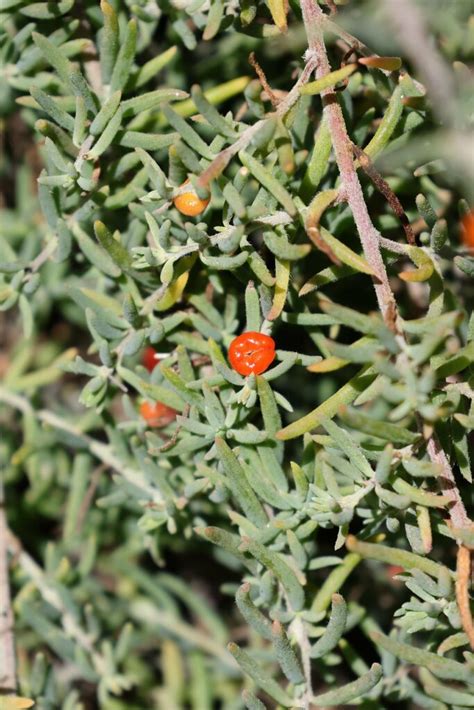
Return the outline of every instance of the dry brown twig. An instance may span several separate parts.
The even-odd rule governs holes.
[[[469,640],[472,650],[474,650],[474,624],[470,608],[469,588],[472,577],[471,551],[466,545],[460,545],[458,549],[457,560],[456,596],[462,624],[464,630]]]
[[[416,245],[416,240],[415,235],[404,209],[400,201],[387,182],[380,174],[375,167],[369,156],[360,148],[353,144],[353,150],[362,168],[370,178],[381,194],[385,197],[392,209],[399,219],[405,232],[407,240],[410,245]]]
[[[267,80],[264,72],[257,60],[254,52],[249,53],[249,62],[252,67],[255,71],[261,84],[271,103],[275,110],[279,104],[279,100],[271,88]]]
[[[249,145],[253,138],[265,124],[267,120],[274,117],[283,118],[300,97],[300,87],[309,81],[310,77],[316,66],[316,61],[315,57],[309,57],[306,62],[300,76],[292,88],[285,97],[280,101],[276,110],[254,124],[248,126],[239,136],[237,140],[219,153],[205,170],[200,175],[198,181],[200,186],[207,187],[226,167],[234,155],[243,150]]]

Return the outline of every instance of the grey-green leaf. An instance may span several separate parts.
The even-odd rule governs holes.
[[[374,663],[369,671],[359,678],[359,679],[341,687],[319,695],[312,698],[312,702],[318,707],[331,706],[341,706],[363,696],[376,686],[382,677],[382,668],[379,663]]]
[[[328,624],[323,634],[313,646],[311,652],[311,658],[320,658],[331,651],[337,644],[344,633],[347,617],[347,606],[342,596],[338,594],[334,594],[332,598],[332,605]]]

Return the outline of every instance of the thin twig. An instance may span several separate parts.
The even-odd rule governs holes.
[[[467,546],[460,545],[458,550],[457,563],[456,597],[463,628],[469,640],[472,649],[474,652],[474,623],[470,609],[469,588],[471,577],[471,552]]]
[[[415,235],[404,209],[400,201],[387,182],[380,174],[367,154],[360,148],[353,144],[353,150],[362,168],[370,178],[380,193],[384,196],[399,219],[405,232],[407,240],[410,245],[416,245],[416,240]]]
[[[68,433],[85,445],[90,452],[94,456],[107,466],[113,469],[132,485],[141,489],[148,497],[158,504],[163,503],[163,499],[158,489],[149,484],[143,472],[126,465],[114,453],[110,446],[95,439],[86,434],[76,427],[55,414],[47,410],[33,410],[28,400],[16,394],[12,393],[4,387],[0,387],[0,400],[13,407],[25,413],[33,413],[41,422],[50,426],[59,431]]]
[[[43,264],[47,261],[57,248],[58,241],[57,237],[53,237],[46,245],[37,257],[30,263],[29,267],[31,272],[35,272],[39,270]]]
[[[173,434],[162,446],[158,447],[158,452],[165,452],[174,446],[180,433],[182,429],[182,424],[179,424],[176,428]],[[186,405],[181,416],[183,420],[184,419],[188,418],[189,413],[190,409],[190,405]]]
[[[343,115],[336,95],[332,89],[326,89],[322,94],[324,107],[342,183],[357,226],[365,257],[379,279],[374,285],[379,307],[387,325],[392,328],[398,321],[398,311],[381,255],[380,248],[383,239],[372,223],[365,201],[352,156],[353,146],[348,135]],[[323,27],[327,19],[315,0],[300,0],[309,48],[306,56],[307,62],[311,56],[317,63],[316,77],[320,78],[330,73],[331,69],[328,59],[323,36]],[[450,463],[434,434],[428,441],[427,450],[431,461],[441,465],[443,470],[442,487],[451,502],[449,513],[452,527],[463,529],[470,528],[473,524],[467,515]],[[398,331],[397,338],[402,349],[402,357],[407,357],[407,345],[402,333]],[[397,0],[397,7],[407,4],[406,0]]]
[[[279,101],[278,99],[272,90],[268,82],[265,74],[263,70],[257,60],[254,52],[251,52],[249,56],[249,62],[252,67],[255,71],[261,84],[267,95],[274,109],[278,108]]]
[[[9,578],[8,555],[7,528],[4,503],[4,494],[3,481],[0,479],[0,691],[16,692],[16,667],[14,637],[14,622],[11,601]]]
[[[288,93],[285,99],[281,101],[276,112],[276,115],[281,118],[286,114],[299,99],[301,95],[300,92],[300,88],[310,80],[311,76],[317,65],[317,57],[311,56],[305,59],[306,62],[301,74],[292,88]]]
[[[440,445],[436,437],[432,435],[428,442],[427,448],[428,454],[432,462],[441,466],[443,472],[439,479],[441,487],[446,497],[450,499],[450,504],[449,511],[451,522],[454,528],[469,528],[472,524],[468,516],[464,505],[456,485],[454,474],[446,454]]]
[[[305,676],[306,686],[304,695],[301,699],[303,708],[309,709],[310,698],[312,697],[313,693],[311,670],[311,646],[305,627],[305,623],[303,619],[297,615],[292,625],[292,627],[300,649],[304,675]]]
[[[86,515],[91,505],[102,474],[106,468],[105,464],[101,464],[93,471],[90,483],[85,494],[78,513],[76,528],[76,534],[79,535],[82,529]]]
[[[387,324],[392,327],[394,299],[380,252],[379,245],[380,234],[371,221],[353,160],[352,143],[348,135],[342,111],[336,94],[331,87],[322,92],[324,112],[331,134],[332,142],[342,182],[356,225],[366,258],[374,273],[374,287],[380,310]],[[302,0],[301,5],[309,48],[305,56],[307,61],[312,57],[317,63],[316,78],[322,78],[331,72],[323,36],[323,26],[326,19],[320,7],[312,0]]]
[[[433,109],[441,119],[452,125],[456,119],[456,105],[453,75],[449,67],[430,40],[431,33],[425,24],[425,19],[417,4],[411,0],[383,0],[387,14],[392,24],[398,39],[405,52],[419,73],[421,79],[426,86],[432,98]]]
[[[8,531],[9,545],[14,553],[16,562],[35,585],[44,600],[56,609],[61,615],[61,621],[63,629],[69,637],[75,640],[77,644],[89,654],[94,663],[96,670],[100,673],[107,674],[107,661],[101,654],[96,651],[92,642],[92,637],[84,631],[78,623],[75,617],[67,607],[57,590],[51,586],[43,570],[23,548],[18,538]]]

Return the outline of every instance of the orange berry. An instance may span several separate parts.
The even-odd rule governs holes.
[[[206,208],[210,201],[210,198],[203,200],[196,194],[192,188],[189,192],[185,192],[175,197],[173,201],[176,208],[183,214],[190,217],[194,217],[202,213]],[[187,179],[183,184],[184,185],[190,182]]]
[[[155,402],[143,401],[140,406],[140,414],[147,423],[149,427],[157,428],[161,428],[165,426],[175,419],[177,412],[163,403],[159,402]]]
[[[471,211],[465,215],[462,220],[461,238],[464,245],[466,247],[471,251],[474,251],[474,211]]]

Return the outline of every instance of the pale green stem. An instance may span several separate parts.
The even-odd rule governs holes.
[[[116,471],[126,480],[135,487],[142,489],[149,499],[156,503],[163,503],[160,492],[148,483],[142,472],[126,465],[116,456],[108,445],[102,443],[83,433],[77,428],[55,414],[47,410],[34,411],[27,399],[10,392],[6,388],[0,387],[0,400],[25,413],[33,413],[42,422],[49,425],[58,430],[68,433],[84,442],[91,453],[103,463]]]
[[[7,528],[4,503],[4,493],[3,482],[0,478],[0,691],[16,691],[16,668],[14,638],[14,622],[11,601],[9,578],[8,557]]]
[[[57,591],[49,585],[45,574],[41,567],[36,563],[30,555],[22,549],[17,556],[16,559],[22,569],[35,585],[41,594],[42,598],[50,604],[60,613],[62,626],[66,634],[71,638],[84,650],[89,654],[98,673],[106,675],[107,669],[107,662],[100,654],[95,651],[91,639],[79,625],[72,614],[67,609]]]

